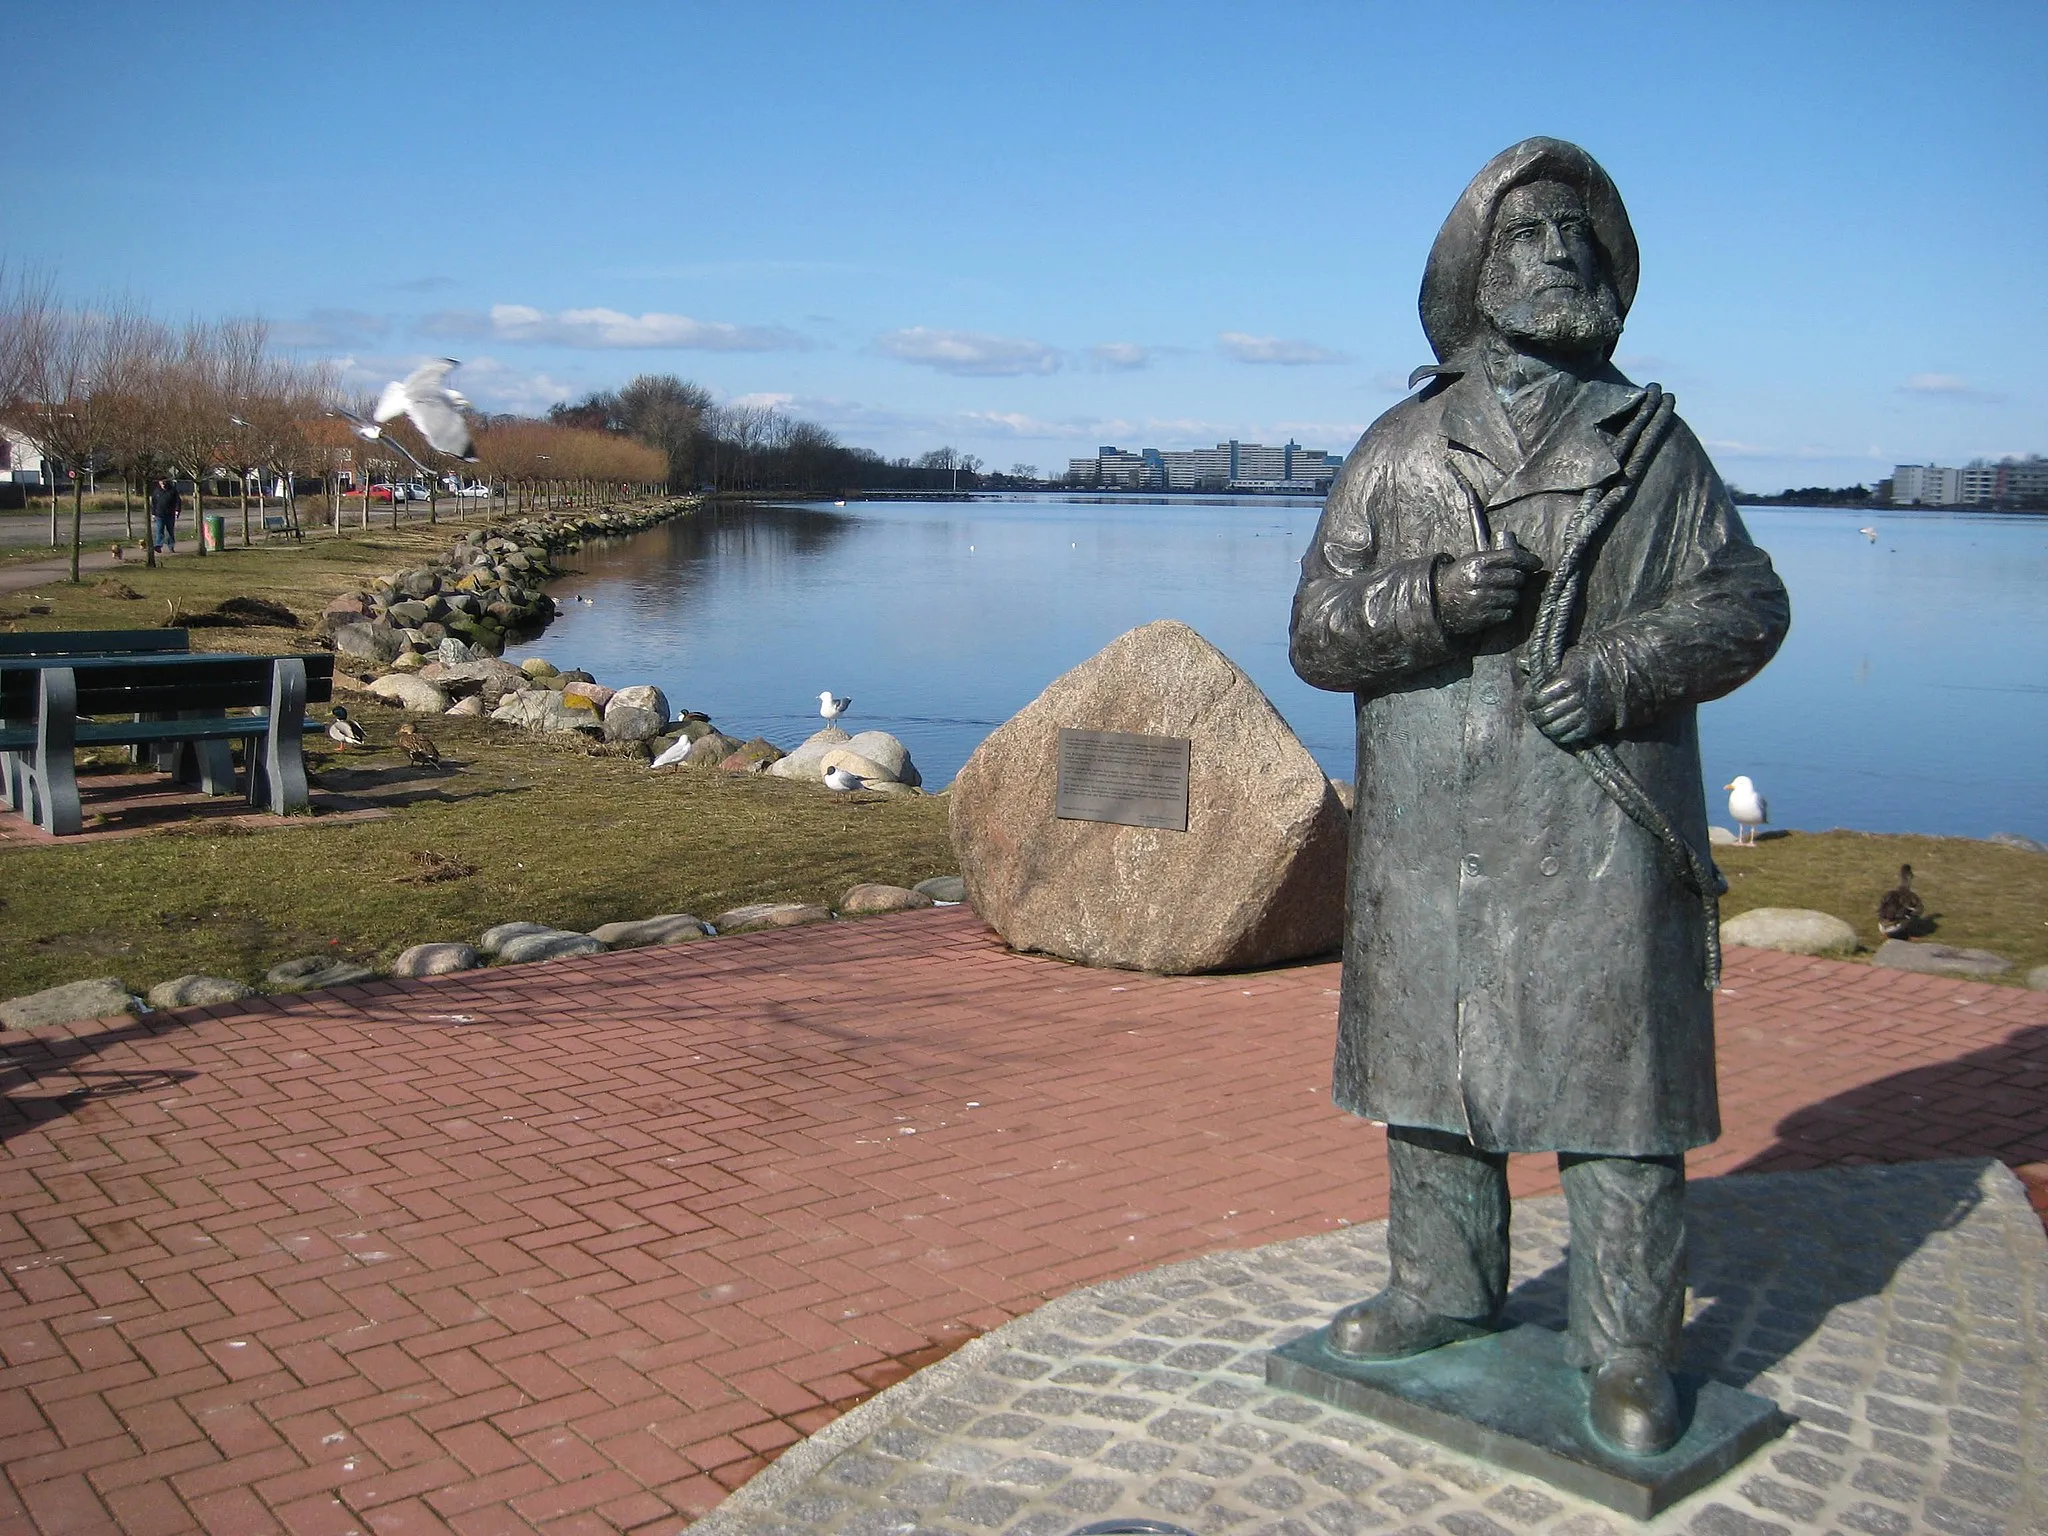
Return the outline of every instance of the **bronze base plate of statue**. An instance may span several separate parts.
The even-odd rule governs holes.
[[[1565,1359],[1565,1336],[1551,1329],[1525,1324],[1402,1359],[1374,1362],[1333,1354],[1323,1328],[1280,1347],[1266,1357],[1267,1384],[1380,1420],[1392,1427],[1547,1483],[1637,1518],[1646,1520],[1717,1478],[1788,1427],[1788,1421],[1768,1399],[1684,1372],[1672,1377],[1683,1429],[1674,1446],[1653,1456],[1629,1455],[1606,1446],[1588,1429],[1588,1377]]]
[[[1561,1482],[1596,1469],[1616,1489],[1676,1486],[1659,1469],[1683,1459],[1696,1477],[1753,1447],[1770,1415],[1673,1376],[1686,1300],[1684,1154],[1719,1137],[1713,1022],[1721,880],[1709,853],[1695,709],[1752,678],[1777,651],[1791,620],[1786,592],[1700,445],[1659,386],[1631,383],[1611,361],[1640,273],[1636,240],[1614,183],[1583,148],[1537,137],[1503,150],[1474,177],[1435,238],[1421,286],[1421,323],[1437,358],[1348,455],[1303,561],[1290,630],[1292,665],[1310,685],[1354,695],[1358,746],[1333,1097],[1341,1108],[1388,1127],[1388,1288],[1337,1313],[1316,1344],[1275,1358],[1273,1379],[1388,1417],[1434,1415],[1483,1454],[1545,1456]],[[1568,1332],[1495,1334],[1507,1295],[1510,1153],[1555,1153],[1570,1220]]]

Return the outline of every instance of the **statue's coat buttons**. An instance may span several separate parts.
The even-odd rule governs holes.
[[[1462,867],[1465,874],[1469,876],[1478,876],[1481,872],[1481,860],[1476,854],[1467,854],[1462,861]]]
[[[1558,860],[1553,857],[1546,857],[1540,860],[1539,869],[1544,876],[1553,876],[1558,873],[1560,866]]]

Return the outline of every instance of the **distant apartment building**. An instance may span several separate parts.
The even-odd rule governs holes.
[[[1135,454],[1113,446],[1103,446],[1094,457],[1070,459],[1067,479],[1074,484],[1133,489],[1282,491],[1312,494],[1326,490],[1342,464],[1342,457],[1290,443],[1274,446],[1233,440],[1210,448],[1183,451],[1146,448]]]
[[[1892,473],[1890,501],[1894,506],[2039,508],[2048,507],[2048,460],[2037,454],[2022,458],[2006,458],[1994,464],[1980,460],[1960,468],[1931,465],[1898,465]]]

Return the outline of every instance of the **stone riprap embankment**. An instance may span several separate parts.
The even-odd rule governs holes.
[[[395,663],[408,654],[423,655],[451,638],[479,652],[496,656],[510,638],[539,632],[554,615],[556,606],[543,585],[559,574],[555,557],[591,539],[631,534],[693,510],[694,503],[679,501],[631,511],[608,508],[589,515],[553,515],[469,532],[455,540],[446,556],[384,577],[363,590],[338,597],[328,604],[321,621],[339,653],[378,663]]]

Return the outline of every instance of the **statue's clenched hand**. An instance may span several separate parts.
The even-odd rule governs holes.
[[[1569,748],[1616,729],[1621,704],[1608,668],[1598,651],[1581,645],[1565,652],[1558,673],[1530,695],[1525,706],[1533,723],[1553,742]]]
[[[1457,635],[1472,635],[1512,619],[1529,576],[1542,569],[1540,558],[1508,537],[1503,547],[1463,554],[1435,566],[1432,576],[1438,613],[1445,628]]]

